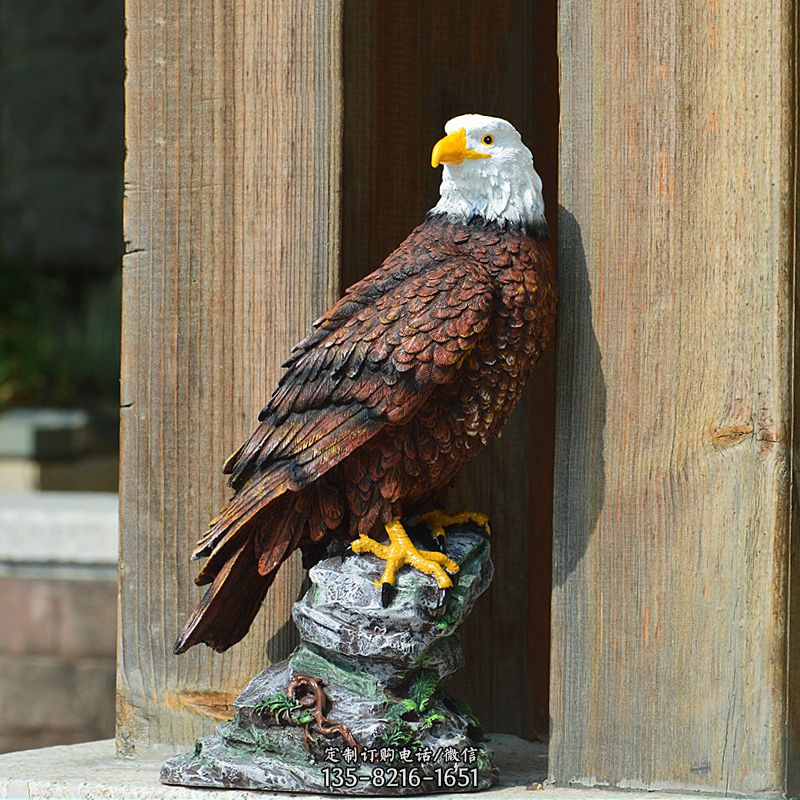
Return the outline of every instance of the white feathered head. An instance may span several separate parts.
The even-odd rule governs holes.
[[[506,224],[530,227],[545,226],[541,179],[534,169],[532,154],[522,141],[520,134],[509,122],[500,118],[474,114],[466,114],[451,119],[445,126],[446,136],[434,145],[431,161],[433,167],[444,165],[440,191],[441,199],[430,213],[444,214],[450,219],[468,221],[475,218]]]

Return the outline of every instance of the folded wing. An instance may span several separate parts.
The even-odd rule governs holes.
[[[198,584],[213,583],[176,642],[177,653],[202,640],[219,650],[227,648],[246,633],[280,565],[305,540],[319,541],[342,520],[342,503],[325,477],[326,473],[386,426],[407,423],[426,401],[433,389],[454,379],[467,353],[475,346],[489,325],[495,295],[492,278],[480,265],[456,260],[437,260],[431,257],[393,268],[390,262],[351,288],[335,306],[316,322],[312,334],[294,348],[278,386],[260,415],[257,430],[227,461],[224,469],[235,492],[199,542],[194,555],[209,558],[195,580]]]

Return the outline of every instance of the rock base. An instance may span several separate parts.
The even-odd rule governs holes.
[[[180,785],[356,795],[412,795],[485,789],[499,779],[491,751],[483,744],[480,726],[466,705],[452,698],[439,683],[463,664],[463,657],[456,632],[478,597],[488,586],[493,572],[487,539],[466,528],[450,531],[445,549],[462,568],[453,588],[444,593],[430,577],[408,569],[400,573],[392,605],[384,609],[374,583],[384,566],[374,555],[325,560],[310,571],[312,586],[292,612],[302,643],[289,659],[262,672],[250,682],[237,700],[234,720],[220,726],[214,735],[198,741],[193,753],[174,756],[162,764],[161,782]]]

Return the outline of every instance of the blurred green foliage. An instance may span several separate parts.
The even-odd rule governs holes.
[[[2,263],[0,267],[0,410],[18,405],[58,407],[97,407],[117,403],[119,394],[120,303],[120,281],[119,274],[112,276],[70,271],[36,269],[19,263]]]

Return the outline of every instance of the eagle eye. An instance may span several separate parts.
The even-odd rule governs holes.
[[[486,145],[492,145],[495,141],[493,136],[491,134],[487,134],[482,137],[482,143]]]

